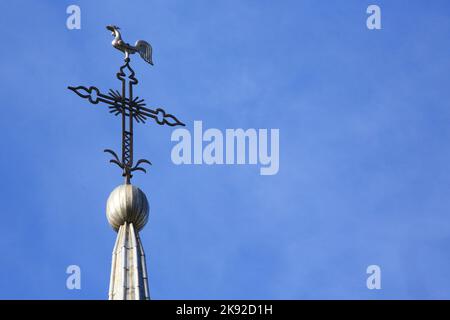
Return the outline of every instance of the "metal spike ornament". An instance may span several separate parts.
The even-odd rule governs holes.
[[[122,169],[126,184],[129,184],[132,177],[132,172],[137,171],[147,172],[140,164],[151,164],[151,162],[145,159],[140,159],[134,163],[133,158],[133,122],[144,123],[149,118],[153,118],[158,125],[179,126],[186,126],[174,116],[165,112],[162,108],[150,109],[145,107],[144,99],[133,96],[133,86],[137,85],[138,81],[133,70],[130,65],[130,55],[137,53],[149,64],[153,65],[152,56],[152,46],[147,42],[139,39],[134,46],[124,42],[119,31],[119,27],[112,25],[105,27],[111,31],[114,38],[112,42],[113,47],[125,54],[125,64],[121,66],[119,71],[116,76],[121,82],[121,91],[110,89],[107,94],[102,93],[97,87],[93,86],[88,87],[82,86],[71,86],[67,87],[79,96],[86,99],[92,104],[105,103],[109,108],[110,112],[116,116],[122,114],[122,155],[121,160],[113,150],[109,149],[103,150],[113,156],[110,162],[116,164]]]

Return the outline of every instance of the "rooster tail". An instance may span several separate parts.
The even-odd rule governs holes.
[[[148,63],[152,65],[153,65],[152,56],[152,49],[151,45],[147,42],[143,40],[138,40],[135,45],[136,48],[142,58]]]

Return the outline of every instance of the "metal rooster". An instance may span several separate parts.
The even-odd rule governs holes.
[[[121,35],[119,31],[120,28],[114,25],[108,25],[106,28],[111,31],[114,38],[112,42],[112,46],[125,54],[125,60],[129,60],[129,55],[138,52],[141,57],[149,64],[153,65],[152,58],[152,48],[150,44],[144,40],[140,40],[136,41],[135,46],[130,45],[122,40]]]

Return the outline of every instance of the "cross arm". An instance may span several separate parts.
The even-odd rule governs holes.
[[[137,111],[133,111],[133,115],[137,119],[135,120],[144,122],[147,117],[152,118],[155,120],[157,124],[161,125],[176,126],[184,126],[186,125],[179,120],[173,115],[166,113],[164,109],[158,108],[155,110],[149,109],[142,106],[135,109]]]
[[[144,99],[137,97],[131,101],[127,98],[123,98],[118,91],[109,90],[108,94],[101,93],[99,89],[93,86],[87,87],[81,86],[75,87],[69,86],[68,89],[74,92],[82,98],[87,99],[90,103],[95,104],[102,102],[109,105],[110,113],[114,113],[116,115],[121,114],[124,108],[126,115],[129,115],[131,109],[133,118],[138,122],[144,122],[149,118],[153,118],[158,125],[178,126],[184,126],[186,125],[179,120],[173,115],[168,113],[163,109],[159,108],[153,110],[145,107]]]
[[[69,85],[68,89],[74,92],[79,96],[84,99],[88,99],[89,102],[93,104],[97,104],[101,102],[105,103],[111,106],[117,105],[119,94],[110,90],[109,94],[105,94],[101,93],[99,89],[91,85],[89,88],[82,86],[74,87]]]

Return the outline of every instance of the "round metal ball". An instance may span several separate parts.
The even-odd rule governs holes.
[[[106,208],[106,213],[108,221],[113,228],[117,231],[125,222],[129,223],[133,223],[134,228],[138,231],[142,229],[147,222],[149,213],[149,205],[146,197],[142,190],[137,187],[130,184],[123,184],[115,188],[108,197]]]

